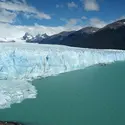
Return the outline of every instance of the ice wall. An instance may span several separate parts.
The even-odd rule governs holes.
[[[16,44],[1,44],[0,47],[0,79],[19,79],[28,80],[35,79],[39,77],[44,77],[53,75],[57,75],[57,74],[75,70],[79,69],[83,69],[86,67],[97,64],[102,63],[110,63],[112,62],[125,60],[125,51],[111,50],[100,50],[86,49],[72,48],[64,46],[54,46],[48,45],[22,44],[24,45]]]

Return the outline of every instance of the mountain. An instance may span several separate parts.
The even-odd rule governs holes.
[[[26,40],[28,43],[28,41],[33,39],[33,37],[30,33],[26,32],[24,36],[23,35],[22,40]]]
[[[86,27],[84,28],[80,29],[82,30],[77,31],[77,33],[84,34],[84,33],[88,34],[92,34],[98,31],[99,29],[100,28],[92,27]]]
[[[95,48],[106,49],[125,49],[125,18],[124,20],[120,20],[115,22],[108,25],[103,28],[99,29],[98,31],[91,35],[86,39],[85,39],[87,44],[85,46],[84,43],[80,46],[83,47]],[[82,39],[78,42],[82,42],[83,41]]]
[[[99,29],[100,28],[92,27],[85,27],[77,31],[65,31],[58,34],[52,35],[53,36],[49,36],[46,34],[38,34],[35,36],[34,36],[29,33],[25,33],[23,37],[21,38],[0,38],[0,42],[18,42],[23,43],[23,42],[45,44],[54,44],[71,46],[75,47],[88,48],[105,49],[124,49],[125,51],[125,19],[122,19],[109,24],[104,27]]]
[[[100,28],[92,27],[85,27],[77,31],[65,31],[58,34],[52,35],[53,36],[49,36],[46,34],[38,34],[35,36],[34,36],[29,33],[25,33],[25,34],[22,38],[11,40],[13,39],[2,38],[1,37],[0,42],[11,42],[20,41],[20,43],[25,42],[31,43],[48,44],[54,44],[71,46],[75,47],[88,48],[105,49],[124,49],[125,51],[125,19],[122,19],[107,25],[107,26],[104,27],[99,29]]]
[[[26,33],[25,34],[22,38],[22,40],[24,40],[29,43],[38,43],[43,40],[47,38],[49,36],[46,34],[38,34],[35,36],[30,35],[32,34]]]
[[[67,45],[71,45],[75,46],[75,43],[74,45],[73,42],[74,41],[74,37],[78,38],[83,37],[89,36],[88,35],[93,33],[97,31],[98,30],[100,29],[93,27],[86,27],[78,31],[68,31],[70,32],[66,31],[68,32],[65,31],[55,35],[51,36],[46,39],[43,40],[39,43],[46,44],[54,44]]]
[[[69,32],[65,31],[63,32],[62,32],[58,34],[50,36],[49,37],[45,39],[40,41],[39,43],[46,44],[61,44],[61,40],[62,41],[71,34],[75,32],[76,31],[71,31]]]
[[[84,27],[86,28],[82,28],[82,29],[71,34],[62,41],[61,42],[62,45],[65,45],[77,47],[82,47],[83,43],[85,45],[86,44],[85,39],[86,39],[93,34],[99,30],[98,28],[94,27]]]
[[[91,48],[108,49],[125,49],[125,19],[121,20],[120,20],[107,25],[107,26],[104,27],[99,29],[94,27],[87,27],[83,28],[80,30],[79,31],[63,32],[60,33],[49,37],[40,41],[39,43],[42,44],[54,44],[65,45],[77,47]]]
[[[110,24],[109,24],[102,29],[105,29],[107,28],[116,29],[120,27],[125,26],[125,19],[121,19],[123,20],[119,20]]]

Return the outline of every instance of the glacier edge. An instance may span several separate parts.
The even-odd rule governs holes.
[[[101,63],[111,63],[117,61],[121,61],[125,60],[125,51],[121,50],[105,50],[87,49],[75,48],[63,46],[57,46],[45,45],[23,44],[19,46],[18,44],[1,44],[0,47],[0,78],[1,80],[10,79],[30,80],[39,78],[40,77],[45,77],[71,71],[86,68],[86,67]]]
[[[8,108],[12,105],[10,104],[18,103],[22,102],[25,99],[31,98],[35,98],[37,94],[37,90],[35,88],[29,81],[31,81],[40,77],[46,77],[59,74],[62,73],[85,68],[96,64],[105,63],[105,64],[110,63],[117,61],[124,61],[125,59],[125,51],[121,50],[106,50],[78,48],[64,46],[52,45],[27,44],[7,43],[3,43],[1,44],[0,45],[0,82],[1,80],[0,87],[0,109]]]

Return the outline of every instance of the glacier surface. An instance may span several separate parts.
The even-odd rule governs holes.
[[[97,64],[102,63],[111,63],[117,61],[121,61],[125,60],[125,51],[121,50],[103,50],[89,49],[75,48],[63,46],[42,45],[36,44],[21,44],[23,45],[17,44],[11,44],[7,43],[9,44],[0,44],[0,79],[3,80],[8,79],[29,80],[36,79],[40,77],[45,77],[54,75],[79,69],[83,69],[86,67]]]
[[[59,74],[62,73],[85,68],[96,64],[105,63],[111,63],[117,61],[121,61],[125,60],[125,51],[121,50],[106,50],[77,48],[71,47],[62,46],[54,45],[49,45],[29,44],[25,44],[7,43],[4,43],[0,44],[0,108],[5,108],[10,107],[11,104],[20,102],[27,98],[35,98],[37,93],[36,89],[35,88],[32,84],[28,82],[41,77],[46,77]]]

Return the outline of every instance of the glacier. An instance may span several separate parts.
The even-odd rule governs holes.
[[[121,61],[125,60],[125,51],[121,50],[107,50],[91,49],[87,49],[70,47],[54,45],[49,45],[29,44],[20,44],[12,43],[14,44],[7,43],[9,44],[0,44],[0,79],[3,80],[8,79],[29,80],[36,79],[40,77],[45,77],[55,75],[62,73],[80,69],[83,69],[89,66],[102,63],[111,63],[117,61]]]
[[[80,69],[83,69],[90,66],[98,64],[105,64],[112,63],[116,61],[124,61],[125,59],[125,51],[123,50],[108,50],[104,49],[102,50],[98,49],[78,48],[65,46],[53,45],[47,45],[31,44],[24,43],[26,44],[12,43],[1,43],[0,46],[0,109],[6,108],[10,107],[11,104],[18,103],[22,101],[27,98],[35,98],[37,94],[37,90],[35,88],[31,83],[32,80],[44,77],[53,76],[58,75],[58,74],[67,72]]]

